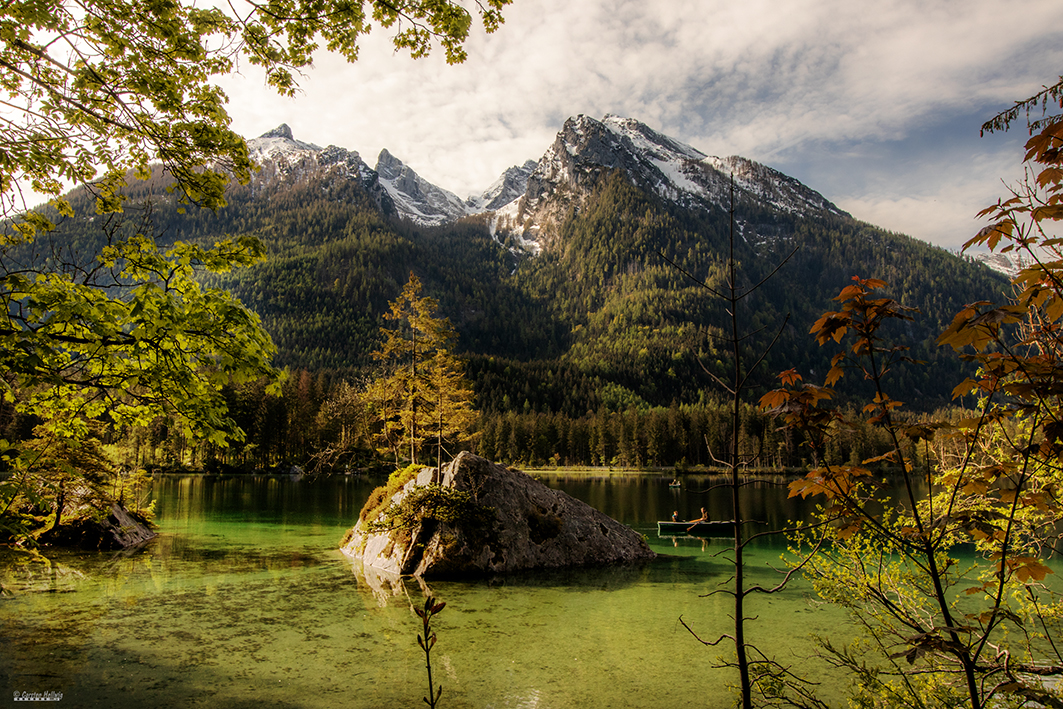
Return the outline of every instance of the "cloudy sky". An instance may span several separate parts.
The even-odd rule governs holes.
[[[322,53],[301,81],[302,92],[295,100],[272,95],[251,66],[225,82],[235,129],[251,138],[286,122],[299,140],[357,150],[371,166],[384,146],[425,178],[463,197],[488,187],[506,167],[542,156],[567,117],[581,113],[600,118],[608,113],[635,118],[710,155],[749,157],[796,177],[860,219],[954,249],[977,231],[976,212],[1004,194],[1004,185],[1019,177],[1025,129],[979,138],[979,125],[1015,100],[1028,97],[1063,73],[1063,3],[1058,0],[742,0],[514,0],[501,29],[490,35],[474,28],[465,65],[446,66],[441,52],[419,61],[392,50],[386,29],[366,38],[355,65]]]

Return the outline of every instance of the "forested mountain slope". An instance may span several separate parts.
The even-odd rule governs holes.
[[[253,268],[214,277],[210,284],[230,289],[260,316],[278,346],[278,365],[355,377],[370,366],[387,302],[395,298],[412,271],[456,327],[482,410],[551,411],[577,416],[605,407],[612,410],[700,401],[714,389],[703,368],[722,375],[729,367],[719,336],[727,318],[723,305],[682,271],[713,287],[722,283],[731,228],[729,179],[735,174],[735,237],[741,283],[754,285],[789,257],[777,274],[745,301],[739,314],[752,346],[769,341],[789,314],[783,335],[757,376],[766,385],[779,369],[795,367],[814,380],[826,373],[828,356],[805,333],[854,274],[889,281],[891,295],[924,314],[896,337],[928,365],[898,371],[900,387],[927,407],[943,403],[961,376],[960,362],[934,346],[934,338],[962,305],[978,300],[1001,300],[1007,281],[988,269],[913,239],[858,222],[794,179],[740,158],[709,158],[629,120],[608,119],[603,123],[582,118],[570,120],[535,169],[520,172],[525,194],[497,211],[467,215],[430,228],[400,218],[386,182],[353,152],[298,143],[299,150],[277,152],[292,136],[283,131],[267,134],[274,153],[261,152],[266,165],[249,185],[231,188],[227,207],[215,213],[190,208],[184,214],[166,193],[164,176],[130,184],[125,223],[100,223],[89,213],[89,200],[75,200],[79,216],[64,221],[50,239],[53,246],[75,255],[86,241],[106,238],[107,229],[136,229],[164,241],[183,239],[213,241],[228,235],[253,235],[265,244],[269,258]]]
[[[514,277],[529,296],[544,303],[566,334],[558,361],[599,383],[596,390],[614,406],[634,404],[667,405],[671,399],[694,402],[711,387],[702,365],[721,377],[729,371],[721,329],[727,322],[723,304],[668,262],[715,288],[723,283],[730,220],[723,208],[686,209],[633,186],[621,172],[604,173],[581,207],[565,217],[555,240],[538,257],[523,260]],[[761,332],[745,344],[767,343],[789,315],[786,331],[765,363],[761,380],[768,384],[776,371],[794,366],[811,378],[825,374],[827,356],[806,333],[818,314],[832,306],[831,298],[856,275],[880,278],[892,284],[889,294],[924,313],[895,337],[929,365],[898,371],[900,388],[929,406],[945,402],[962,369],[955,357],[935,346],[934,339],[963,304],[982,299],[1001,299],[1006,280],[986,268],[902,235],[891,234],[841,214],[825,213],[808,217],[780,212],[748,200],[736,204],[737,219],[752,238],[736,237],[740,283],[748,287],[759,282],[785,260],[779,272],[743,303],[739,316],[745,332]],[[538,376],[535,364],[521,366],[530,406],[579,413],[582,403],[564,400],[571,390],[564,385],[549,395],[551,369]],[[507,408],[485,383],[480,389],[490,407]],[[505,377],[492,378],[502,390]]]

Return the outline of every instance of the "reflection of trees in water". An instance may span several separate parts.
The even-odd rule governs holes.
[[[283,548],[271,549],[241,544],[220,546],[206,545],[202,540],[192,539],[178,535],[162,535],[154,544],[150,557],[153,562],[161,566],[165,575],[168,565],[189,563],[201,565],[203,574],[217,573],[238,574],[259,571],[279,571],[317,566],[328,561],[322,551],[311,549],[307,551],[299,549]]]
[[[647,474],[537,474],[543,483],[561,490],[628,525],[651,525],[660,520],[669,520],[674,510],[681,521],[699,518],[701,507],[705,507],[711,520],[726,520],[732,518],[730,494],[726,474],[686,474],[678,476],[682,484],[680,488],[668,488],[673,475]],[[758,531],[784,529],[792,521],[811,520],[817,501],[798,497],[790,498],[788,484],[797,477],[779,474],[755,475],[746,476],[748,483],[742,499],[743,518],[757,523]],[[893,486],[887,476],[887,487]]]
[[[205,519],[207,510],[211,519],[244,514],[247,520],[307,522],[319,520],[325,523],[353,523],[376,483],[365,478],[353,476],[301,480],[285,476],[233,475],[190,475],[186,476],[160,476],[155,479],[153,492],[157,500],[157,516],[172,522]]]
[[[543,481],[564,491],[627,524],[648,524],[671,518],[672,511],[677,511],[680,521],[700,517],[700,508],[705,507],[711,520],[724,520],[732,518],[730,497],[723,475],[688,475],[681,475],[682,488],[668,488],[671,476],[647,475],[581,477],[577,476],[551,476]],[[787,475],[752,477],[743,497],[743,515],[747,519],[765,523],[766,528],[777,529],[784,527],[791,520],[809,518],[815,505],[799,498],[787,499]]]
[[[35,551],[29,551],[17,549],[1,549],[0,554],[0,588],[4,595],[30,593],[62,593],[76,590],[77,585],[86,579],[86,575],[60,558],[51,558]],[[73,555],[63,552],[56,557],[72,557]]]

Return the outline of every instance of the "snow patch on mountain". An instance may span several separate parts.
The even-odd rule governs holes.
[[[471,196],[466,200],[466,205],[469,212],[475,214],[499,210],[521,198],[526,190],[528,178],[535,169],[538,163],[533,160],[528,160],[523,165],[510,167],[489,187],[479,195]]]
[[[991,269],[1003,274],[1012,279],[1016,277],[1022,269],[1026,267],[1026,263],[1022,257],[1017,255],[1006,254],[987,252],[976,252],[971,254],[976,261],[984,264]]]
[[[384,188],[392,198],[400,215],[419,224],[429,226],[439,225],[455,220],[468,214],[465,202],[452,193],[439,187],[424,179],[400,160],[383,148],[377,160],[376,171]]]
[[[621,138],[627,138],[637,150],[649,156],[655,161],[665,163],[680,164],[685,160],[695,161],[704,160],[707,156],[699,150],[661,134],[636,120],[607,114],[601,122],[604,126]]]
[[[733,175],[737,187],[752,195],[759,201],[786,212],[804,215],[824,212],[840,216],[849,216],[820,194],[791,177],[771,168],[739,156],[731,156],[726,158],[708,157],[704,162],[723,175]]]
[[[321,147],[311,143],[295,140],[288,124],[282,124],[276,128],[258,137],[247,141],[250,156],[253,161],[260,164],[268,160],[279,161],[283,160],[290,165],[307,157],[311,157],[322,151]]]
[[[736,188],[753,196],[760,201],[786,212],[803,215],[826,212],[841,215],[845,214],[820,194],[802,184],[797,180],[766,166],[738,156],[723,158],[709,156],[694,148],[657,132],[633,119],[607,115],[602,122],[604,126],[617,135],[623,145],[628,142],[641,153],[664,179],[655,185],[657,192],[663,197],[682,203],[692,196],[723,207],[729,206],[729,178],[733,174]]]
[[[513,254],[538,256],[542,250],[542,245],[538,239],[540,227],[536,225],[529,224],[522,220],[521,213],[521,199],[517,198],[493,212],[488,222],[490,236],[497,242],[506,246]]]

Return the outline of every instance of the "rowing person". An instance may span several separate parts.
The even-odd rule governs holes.
[[[692,530],[696,525],[700,523],[709,521],[708,514],[703,506],[701,509],[701,517],[695,520],[691,520],[689,526],[686,531],[688,532]]]

